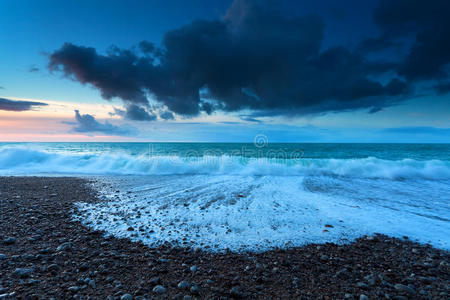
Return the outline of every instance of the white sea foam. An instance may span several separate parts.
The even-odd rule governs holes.
[[[386,178],[393,179],[416,178],[435,179],[450,179],[450,162],[437,160],[420,161],[408,159],[394,161],[375,158],[347,159],[284,159],[262,158],[249,158],[238,156],[204,156],[198,157],[130,155],[125,153],[86,154],[64,153],[52,153],[37,149],[23,148],[18,147],[12,148],[0,148],[0,174],[25,174],[34,173],[106,175],[172,175],[176,174],[195,175],[201,174],[210,175],[263,175],[286,176],[298,176],[322,174],[326,175],[347,176],[357,178]]]
[[[108,201],[93,204],[79,203],[77,216],[84,224],[117,236],[130,238],[154,246],[167,242],[178,245],[204,248],[218,251],[228,248],[237,251],[258,251],[276,247],[297,246],[313,242],[345,242],[365,234],[382,233],[393,236],[408,236],[421,242],[428,242],[438,247],[450,250],[450,161],[432,160],[421,161],[409,159],[389,160],[374,158],[348,159],[288,159],[248,158],[237,156],[210,156],[194,157],[172,156],[138,156],[125,153],[90,153],[48,152],[39,148],[21,147],[1,147],[0,152],[0,174],[18,175],[23,174],[81,174],[95,176],[98,180],[96,187]]]
[[[409,187],[410,191],[398,190],[398,186],[389,186],[389,180],[364,180],[355,184],[337,179],[330,188],[329,178],[322,176],[314,177],[292,176],[172,175],[168,176],[134,176],[101,178],[98,187],[109,200],[96,204],[79,203],[80,218],[87,225],[114,235],[142,241],[148,245],[155,246],[168,242],[175,245],[199,247],[219,251],[228,248],[235,251],[259,251],[277,247],[299,246],[308,243],[345,242],[366,234],[381,233],[400,237],[405,235],[424,243],[429,242],[435,246],[450,249],[450,215],[448,183],[429,182],[425,185],[417,183],[412,187],[401,181],[396,182],[402,186]],[[434,190],[420,191],[421,187]],[[430,204],[428,196],[436,202]],[[119,186],[121,193],[114,192]],[[328,229],[324,224],[333,225]],[[128,231],[129,226],[136,230]]]

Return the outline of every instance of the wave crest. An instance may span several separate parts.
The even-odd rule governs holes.
[[[421,161],[409,159],[397,160],[385,160],[372,157],[359,159],[310,159],[306,158],[298,159],[248,158],[240,156],[210,156],[192,157],[170,156],[135,156],[124,153],[88,154],[54,153],[35,149],[15,147],[0,149],[0,173],[12,175],[27,174],[41,174],[45,173],[58,174],[113,175],[143,175],[198,174],[225,175],[263,175],[286,176],[321,175],[342,176],[370,178],[405,179],[409,178],[444,179],[450,179],[450,161],[432,160]]]

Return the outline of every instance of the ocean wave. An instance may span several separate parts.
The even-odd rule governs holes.
[[[174,155],[168,156],[150,156],[142,155],[136,156],[124,153],[84,154],[68,153],[56,153],[43,150],[23,147],[5,147],[0,149],[0,173],[12,175],[27,174],[41,174],[45,173],[58,174],[113,175],[143,175],[198,174],[225,175],[262,175],[287,176],[323,175],[357,177],[364,178],[378,178],[397,179],[420,178],[435,180],[450,179],[450,161],[430,160],[422,161],[409,159],[397,160],[385,160],[372,157],[353,159],[310,159],[306,158],[290,159],[268,158],[250,158],[224,155],[220,156],[183,157]]]

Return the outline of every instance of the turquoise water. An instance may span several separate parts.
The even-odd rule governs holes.
[[[420,160],[430,160],[434,159],[450,161],[450,144],[387,144],[323,143],[268,143],[263,139],[258,143],[75,143],[71,142],[63,143],[0,143],[0,149],[6,147],[26,147],[37,148],[57,153],[94,154],[115,153],[119,152],[131,155],[178,155],[182,156],[203,155],[227,155],[253,157],[283,156],[287,158],[291,157],[316,158],[330,158],[341,159],[374,157],[389,160],[411,159]]]
[[[259,136],[253,143],[0,143],[0,175],[64,175],[87,176],[96,180],[95,186],[108,201],[89,205],[79,203],[80,218],[85,224],[115,235],[141,241],[150,245],[158,245],[165,242],[217,250],[228,248],[236,251],[263,250],[275,247],[290,247],[312,242],[345,242],[364,234],[381,233],[399,237],[404,236],[450,250],[450,144],[268,144],[264,136]],[[144,229],[138,233],[125,230],[130,226]],[[324,233],[324,224],[335,226]]]

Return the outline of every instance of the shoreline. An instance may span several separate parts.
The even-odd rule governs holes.
[[[399,299],[443,299],[450,295],[450,252],[406,240],[379,235],[372,237],[364,237],[348,244],[312,244],[285,250],[279,249],[256,253],[214,253],[186,248],[175,248],[168,246],[150,248],[138,242],[104,236],[103,232],[92,230],[71,219],[75,202],[92,202],[99,201],[94,190],[86,184],[89,180],[84,178],[62,177],[0,177],[0,288],[0,299],[17,298],[52,298],[104,299],[110,295],[111,299],[190,298],[295,298],[368,299],[386,298]]]

